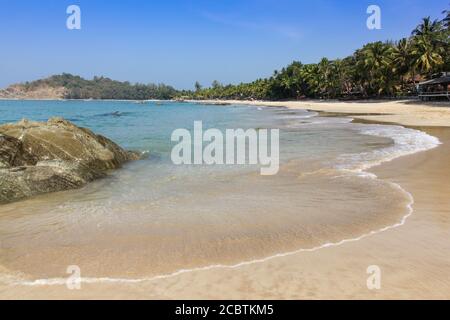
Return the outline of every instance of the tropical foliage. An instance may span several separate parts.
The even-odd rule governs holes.
[[[417,81],[429,78],[434,74],[445,71],[450,71],[450,49],[449,45],[450,27],[450,10],[445,10],[443,20],[433,20],[429,17],[425,18],[412,32],[410,37],[402,39],[396,42],[376,42],[367,44],[347,58],[330,61],[324,57],[318,64],[306,64],[296,61],[279,71],[275,71],[269,79],[259,79],[251,83],[243,83],[236,85],[222,85],[216,80],[210,88],[204,88],[197,82],[195,91],[180,92],[180,96],[198,99],[266,99],[270,100],[281,99],[317,98],[388,97],[402,96],[414,94]]]

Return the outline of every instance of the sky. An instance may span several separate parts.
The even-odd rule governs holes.
[[[29,81],[66,72],[90,78],[96,75],[109,77],[116,80],[145,83],[166,83],[180,89],[192,89],[196,80],[208,87],[214,79],[226,84],[252,81],[258,78],[266,77],[295,60],[310,63],[319,61],[322,57],[341,58],[352,54],[354,50],[369,42],[381,40],[397,40],[409,35],[423,17],[442,18],[441,11],[450,8],[450,0],[208,0],[129,0],[125,1],[111,0],[0,0],[0,88],[16,82]],[[381,30],[369,30],[366,25],[368,5],[378,5],[381,10]],[[69,30],[65,24],[69,16],[66,12],[69,5],[78,5],[81,11],[81,30]]]

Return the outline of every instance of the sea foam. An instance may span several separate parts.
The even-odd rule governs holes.
[[[403,156],[409,155],[424,151],[430,150],[440,145],[439,139],[424,132],[417,130],[395,125],[389,125],[365,124],[363,125],[355,124],[360,134],[388,138],[392,140],[392,145],[383,148],[361,153],[349,154],[342,155],[338,158],[336,167],[337,169],[355,171],[361,172],[370,168]]]

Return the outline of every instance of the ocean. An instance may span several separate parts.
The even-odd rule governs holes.
[[[0,102],[0,123],[15,122],[23,118],[42,121],[54,116],[63,117],[79,126],[86,127],[111,139],[127,149],[140,151],[148,155],[145,159],[131,163],[80,189],[43,195],[22,201],[0,206],[0,281],[28,285],[65,283],[68,266],[78,266],[86,282],[109,281],[140,282],[206,268],[233,268],[303,251],[311,251],[359,240],[372,234],[403,225],[412,212],[413,197],[397,183],[379,179],[367,170],[372,167],[401,156],[431,149],[439,145],[439,140],[423,132],[401,126],[353,123],[349,117],[331,117],[304,110],[236,105],[222,106],[162,101],[142,103],[116,101],[4,101]],[[203,121],[204,128],[231,129],[280,129],[280,171],[274,176],[261,176],[256,165],[174,165],[169,157],[175,143],[171,141],[172,131],[181,128],[192,130],[195,121]]]

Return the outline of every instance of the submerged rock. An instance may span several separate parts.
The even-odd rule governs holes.
[[[104,177],[109,170],[118,168],[127,161],[140,159],[140,153],[126,151],[112,141],[87,129],[78,127],[72,123],[61,118],[53,118],[45,122],[38,122],[23,120],[14,124],[7,124],[0,126],[0,203],[5,203],[44,193],[59,191],[78,188],[95,179]]]

